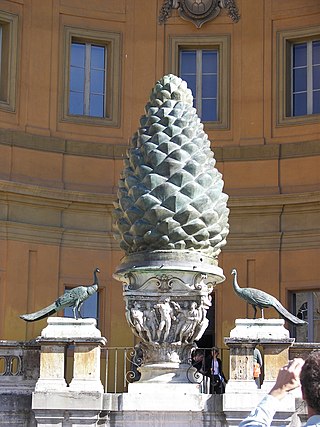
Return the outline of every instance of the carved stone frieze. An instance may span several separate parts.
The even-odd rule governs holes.
[[[130,271],[121,277],[126,295],[141,293],[143,294],[146,292],[149,294],[160,295],[171,291],[177,294],[187,294],[191,291],[201,291],[206,294],[210,294],[218,282],[216,277],[212,275],[195,272],[168,271],[167,273],[157,274],[152,272],[145,272],[143,273],[139,271],[135,272]]]
[[[158,299],[146,296],[143,300],[138,300],[132,296],[126,299],[126,317],[129,325],[135,335],[145,342],[162,343],[191,343],[196,340],[200,339],[208,324],[208,320],[206,317],[207,310],[211,304],[210,299],[199,295],[196,300],[184,297],[163,296]]]
[[[155,354],[161,354],[161,362],[176,362],[181,363],[185,360],[189,350],[202,336],[208,325],[207,311],[211,305],[211,293],[216,284],[222,279],[217,276],[195,272],[169,270],[164,272],[142,271],[130,271],[123,274],[122,279],[124,290],[124,297],[126,305],[126,318],[132,331],[140,340],[144,364],[151,361],[156,362]]]

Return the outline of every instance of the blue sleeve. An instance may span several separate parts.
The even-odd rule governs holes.
[[[244,427],[248,426],[255,427],[268,427],[271,425],[272,421],[277,409],[277,405],[279,401],[271,395],[267,395],[259,404],[250,414],[250,415],[239,424],[239,427]]]

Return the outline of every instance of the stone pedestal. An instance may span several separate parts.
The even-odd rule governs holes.
[[[197,370],[188,364],[167,362],[165,363],[146,364],[139,368],[141,375],[141,379],[137,382],[132,383],[128,385],[128,393],[123,394],[121,410],[126,411],[174,411],[178,412],[189,411],[202,411],[209,395],[202,394],[202,386],[201,382],[203,378],[201,374],[197,374]]]
[[[226,390],[243,390],[244,382],[246,383],[246,388],[256,388],[253,377],[253,350],[258,345],[263,348],[264,362],[264,384],[262,388],[267,391],[271,388],[275,381],[279,370],[282,366],[288,362],[289,352],[289,347],[293,344],[294,339],[289,337],[289,331],[284,328],[284,319],[237,319],[235,322],[235,328],[231,330],[229,338],[225,338],[225,342],[230,349],[230,380],[227,385]]]
[[[123,394],[121,410],[126,411],[173,411],[177,412],[190,411],[203,411],[208,395],[202,394],[200,388],[200,384],[162,383],[137,383],[129,384],[128,393]]]
[[[242,393],[244,389],[247,390],[254,390],[257,388],[255,383],[253,380],[253,352],[255,347],[254,343],[237,339],[231,339],[229,340],[225,340],[230,349],[230,355],[229,364],[230,368],[229,375],[229,380],[226,386],[226,393],[230,390],[233,392],[238,392]]]
[[[66,347],[66,343],[62,342],[42,340],[41,342],[40,365],[40,376],[36,384],[35,389],[36,392],[41,391],[49,391],[62,390],[67,388],[67,384],[65,380],[65,367]]]
[[[103,396],[104,392],[100,377],[100,346],[106,344],[106,339],[102,337],[100,332],[96,327],[96,319],[73,319],[56,317],[48,319],[48,326],[44,328],[40,336],[37,340],[41,345],[40,368],[40,375],[33,394],[32,406],[38,426],[47,427],[68,425],[76,427],[81,425],[90,426],[95,426],[103,406]],[[74,351],[73,377],[68,387],[65,378],[66,353],[69,346],[72,346]]]
[[[191,351],[195,346],[194,342],[200,339],[208,325],[207,311],[211,305],[211,293],[215,285],[224,279],[223,272],[218,266],[216,260],[195,251],[158,251],[154,253],[132,254],[123,259],[114,276],[123,283],[123,293],[126,304],[126,318],[133,333],[139,338],[142,355],[141,377],[140,382],[165,382],[186,383],[190,382],[187,378],[191,355]]]
[[[92,343],[87,341],[75,343],[74,352],[73,378],[70,384],[70,390],[91,390],[103,392],[103,387],[100,378],[100,359],[101,351],[100,346],[97,346],[97,342],[94,338]]]
[[[261,388],[267,392],[271,389],[275,382],[278,374],[279,369],[287,363],[289,359],[289,347],[293,344],[294,339],[286,338],[288,339],[278,340],[276,343],[275,340],[266,340],[260,344],[263,349],[264,359],[264,380]]]
[[[226,387],[226,392],[223,398],[223,408],[229,425],[238,425],[269,391],[275,382],[279,369],[288,362],[289,348],[295,340],[289,337],[289,331],[284,328],[284,320],[280,319],[237,319],[235,323],[235,327],[230,333],[230,337],[224,339],[230,350],[230,379]],[[279,425],[288,423],[291,415],[295,410],[295,398],[294,394],[288,394],[281,404],[281,411],[276,414],[273,425]],[[258,345],[262,348],[263,360],[264,380],[261,390],[258,389],[253,377],[253,356],[254,348]]]

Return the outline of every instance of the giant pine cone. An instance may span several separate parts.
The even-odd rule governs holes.
[[[228,220],[227,195],[222,193],[223,183],[222,176],[215,167],[215,159],[207,136],[192,104],[193,100],[192,93],[183,80],[173,75],[167,75],[157,82],[151,94],[150,99],[145,108],[145,115],[140,118],[141,126],[132,138],[124,168],[119,182],[118,199],[114,210],[116,236],[120,241],[120,246],[127,254],[158,250],[192,250],[201,251],[210,256],[216,257],[225,243],[228,232]]]

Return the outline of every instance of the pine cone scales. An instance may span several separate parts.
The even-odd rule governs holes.
[[[118,198],[114,213],[116,236],[120,241],[121,248],[128,254],[139,252],[159,250],[193,250],[202,251],[211,256],[216,257],[225,243],[228,232],[228,220],[227,195],[222,193],[223,183],[221,175],[215,167],[215,159],[207,136],[192,104],[193,100],[191,92],[184,81],[172,74],[164,77],[155,85],[145,109],[145,115],[140,119],[141,126],[131,140],[131,145],[119,183]]]

